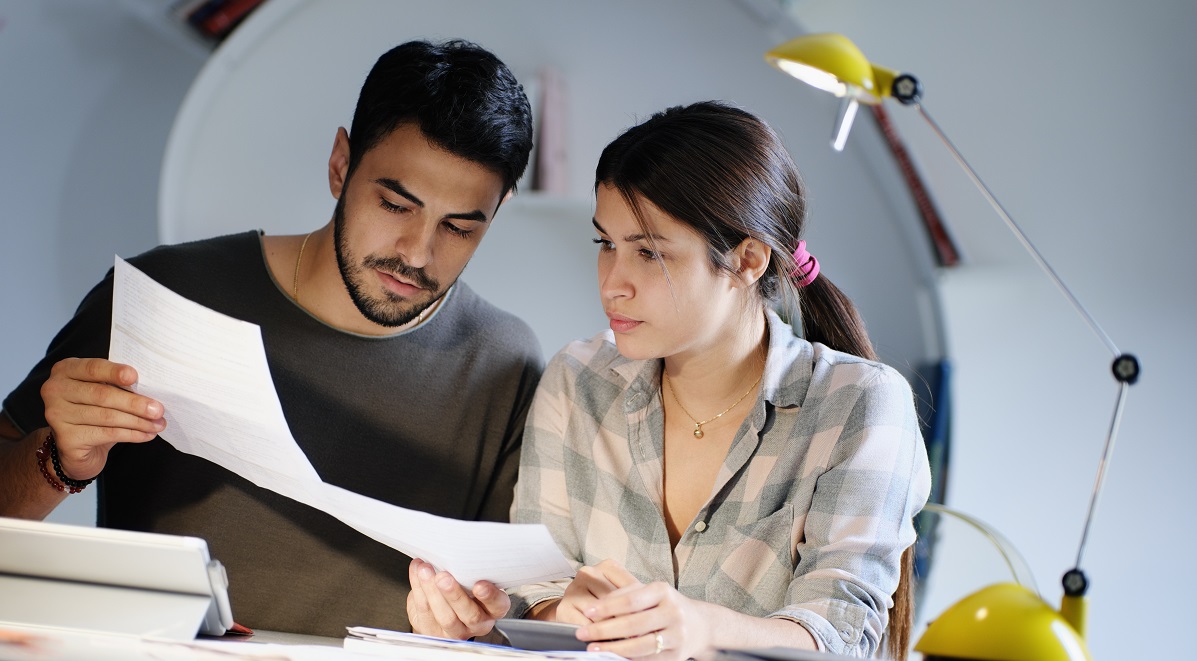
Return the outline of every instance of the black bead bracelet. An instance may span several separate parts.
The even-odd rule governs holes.
[[[50,460],[53,466],[55,475],[59,481],[69,489],[71,494],[78,493],[94,481],[95,477],[83,480],[76,480],[66,475],[62,469],[57,446],[52,430],[47,436],[43,444],[43,449],[48,450]]]

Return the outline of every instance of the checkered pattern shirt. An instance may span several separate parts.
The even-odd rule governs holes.
[[[901,552],[915,541],[912,519],[929,497],[930,473],[908,382],[892,368],[803,341],[773,311],[768,311],[769,349],[759,398],[738,431],[706,502],[672,549],[663,514],[664,417],[660,393],[661,360],[633,361],[619,355],[609,331],[569,345],[554,357],[544,373],[528,418],[512,515],[513,522],[545,524],[566,556],[578,567],[614,558],[642,582],[665,581],[687,596],[755,616],[783,618],[803,624],[826,652],[868,657],[878,651],[899,577]],[[512,616],[520,616],[537,603],[562,596],[567,580],[512,588]]]

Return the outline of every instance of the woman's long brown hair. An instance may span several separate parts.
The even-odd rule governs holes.
[[[603,150],[596,171],[596,187],[607,185],[619,191],[644,225],[640,202],[642,198],[699,233],[707,241],[711,268],[734,274],[726,256],[746,238],[752,238],[770,246],[772,254],[768,272],[758,281],[757,290],[763,300],[781,303],[798,312],[804,339],[871,360],[878,360],[856,306],[822,273],[799,291],[791,275],[797,267],[792,254],[803,233],[806,216],[806,190],[799,172],[780,140],[767,124],[745,111],[720,102],[711,101],[670,108],[625,131]],[[889,612],[889,626],[882,642],[890,659],[906,660],[913,620],[913,546],[902,553],[900,579]]]

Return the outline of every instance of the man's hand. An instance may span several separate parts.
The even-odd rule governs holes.
[[[467,592],[449,572],[436,572],[432,565],[419,559],[413,559],[409,567],[409,577],[411,588],[407,603],[408,618],[414,633],[456,639],[465,639],[490,633],[496,620],[504,616],[510,608],[510,599],[506,593],[490,582],[480,580]]]
[[[54,432],[62,469],[70,478],[84,480],[97,476],[105,466],[109,450],[117,442],[143,442],[151,440],[165,428],[164,407],[158,401],[127,391],[138,379],[135,368],[98,358],[69,358],[56,363],[41,390],[45,408],[45,418]]]

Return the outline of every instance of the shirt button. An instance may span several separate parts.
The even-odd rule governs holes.
[[[704,521],[700,521],[695,524],[694,529],[699,533],[705,532],[708,527],[707,523]]]

